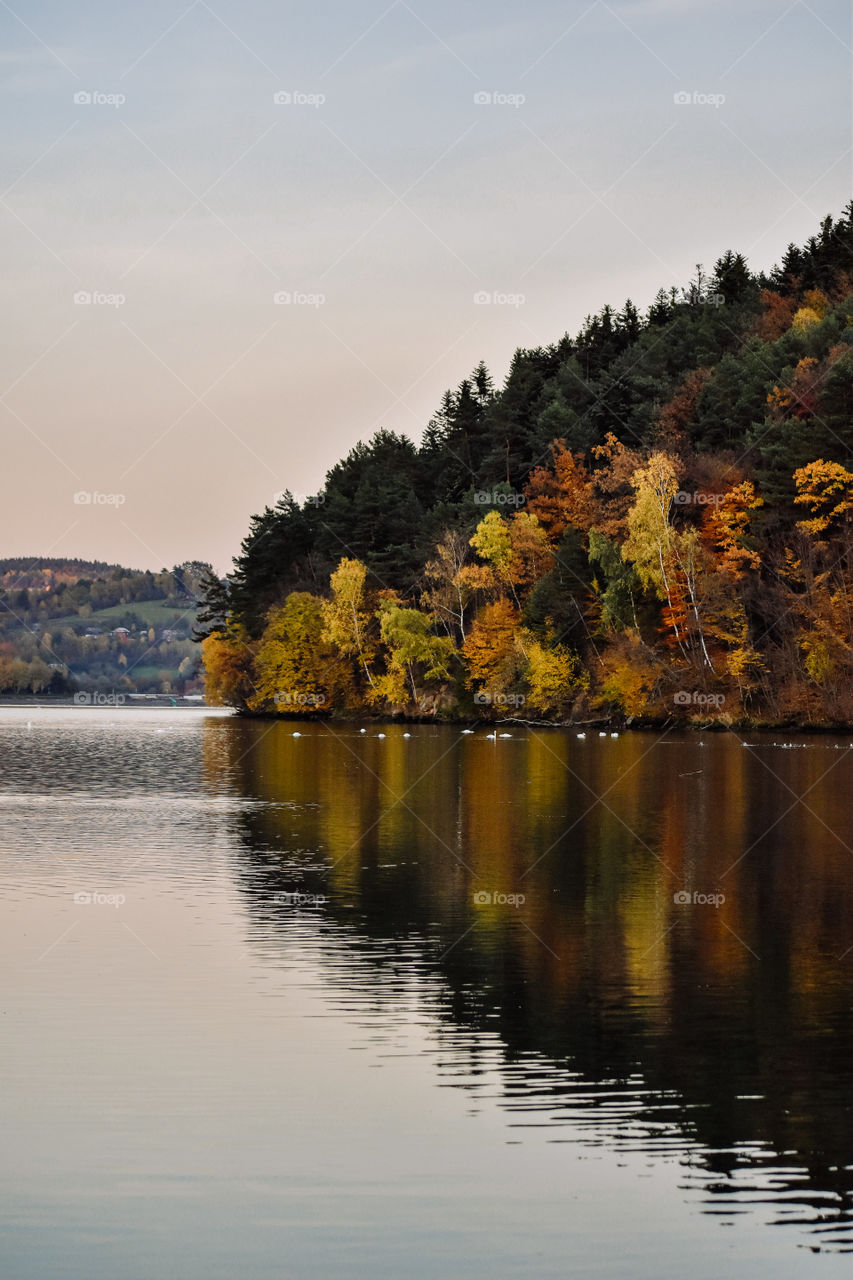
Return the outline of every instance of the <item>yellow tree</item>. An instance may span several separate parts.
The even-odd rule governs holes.
[[[253,653],[245,635],[239,630],[233,629],[228,632],[213,632],[202,641],[202,655],[205,673],[205,698],[213,706],[229,705],[236,706],[246,705],[253,692]]]
[[[543,714],[567,713],[578,692],[589,688],[589,673],[584,670],[578,658],[565,646],[557,644],[549,647],[531,635],[527,640],[527,665],[525,676],[528,689],[527,701],[533,709]]]
[[[434,617],[417,609],[403,607],[394,600],[384,600],[380,606],[380,627],[382,641],[388,651],[388,672],[376,682],[376,692],[396,704],[405,701],[405,681],[407,676],[411,688],[412,699],[416,704],[420,699],[415,675],[425,681],[448,679],[449,665],[455,652],[455,646],[451,637],[434,635]]]
[[[330,578],[332,597],[323,604],[323,639],[334,646],[342,655],[356,657],[371,687],[374,683],[371,664],[375,656],[375,640],[370,629],[374,616],[368,600],[366,588],[367,568],[364,563],[355,559],[343,558]]]
[[[482,519],[469,543],[490,567],[498,583],[511,594],[517,608],[520,604],[516,586],[531,585],[553,565],[553,556],[544,530],[535,515],[525,512],[518,512],[508,521],[498,511],[492,510]]]
[[[330,644],[323,641],[324,621],[323,611],[324,601],[309,592],[290,593],[283,606],[272,609],[256,653],[256,690],[248,704],[253,710],[272,708],[289,713],[306,714],[322,709],[346,691],[342,671]]]
[[[809,534],[817,535],[849,524],[849,514],[853,506],[853,474],[840,464],[819,459],[795,471],[793,477],[797,490],[794,503],[807,506],[812,513],[810,518],[798,522],[799,527]]]

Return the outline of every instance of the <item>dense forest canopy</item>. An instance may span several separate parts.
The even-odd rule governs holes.
[[[443,397],[419,444],[384,429],[329,470],[323,490],[300,505],[289,494],[254,518],[227,581],[206,575],[201,619],[210,696],[251,709],[461,715],[518,713],[554,721],[612,715],[659,718],[677,711],[734,720],[853,721],[853,586],[851,560],[853,353],[853,203],[836,220],[828,216],[804,247],[791,246],[770,274],[754,274],[743,255],[730,250],[681,289],[661,290],[643,315],[630,299],[617,311],[609,305],[550,347],[517,350],[500,389],[483,363]]]

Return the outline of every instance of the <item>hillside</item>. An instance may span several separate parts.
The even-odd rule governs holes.
[[[0,560],[0,693],[67,694],[79,690],[104,693],[181,693],[201,689],[199,653],[192,637],[197,611],[199,583],[210,567],[193,561],[156,574],[107,563],[35,558]]]
[[[565,335],[550,347],[518,350],[500,390],[482,363],[445,397],[418,444],[385,430],[355,448],[327,474],[324,489],[301,507],[289,497],[254,518],[226,588],[207,582],[205,655],[210,695],[255,711],[524,716],[562,721],[619,716],[660,721],[675,716],[735,722],[853,723],[853,471],[849,470],[853,437],[853,204],[836,220],[829,216],[804,247],[790,246],[780,266],[758,275],[732,250],[680,290],[661,291],[642,316],[631,301],[588,318],[577,337]]]

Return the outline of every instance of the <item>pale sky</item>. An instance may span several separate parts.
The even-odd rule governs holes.
[[[13,0],[0,6],[2,97],[5,119],[0,208],[5,293],[0,406],[5,466],[0,555],[77,556],[153,568],[196,557],[226,571],[251,517],[287,487],[300,496],[318,490],[327,469],[354,444],[383,426],[418,438],[443,393],[483,358],[501,383],[514,347],[552,342],[605,303],[647,306],[658,287],[685,283],[699,260],[709,267],[728,246],[744,252],[754,268],[770,268],[790,241],[803,242],[826,213],[839,214],[851,192],[851,14],[847,0],[627,0],[605,3],[487,0],[314,0],[310,7],[274,0],[154,0],[126,8],[101,0]]]

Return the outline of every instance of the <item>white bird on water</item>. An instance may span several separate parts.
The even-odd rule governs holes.
[[[411,734],[408,732],[404,732],[402,736],[403,736],[404,739],[408,739],[411,738]]]
[[[386,736],[386,734],[381,732],[376,735],[376,737],[380,739],[384,739]]]
[[[362,734],[366,734],[367,730],[365,728],[361,728],[359,732]]]
[[[295,731],[291,734],[294,738],[298,738],[302,736],[300,732],[299,731]]]
[[[468,728],[464,728],[461,732],[466,735],[472,734],[475,732],[474,731]]]
[[[513,736],[509,733],[501,733],[499,736],[503,739],[508,739],[512,737]]]
[[[616,732],[611,732],[610,737],[614,739],[618,738],[620,733]]]
[[[577,733],[576,737],[580,740],[585,740],[586,736],[585,732],[579,732],[581,733]]]
[[[498,735],[494,732],[493,732],[486,735],[487,739],[492,740],[496,740],[497,736]]]

